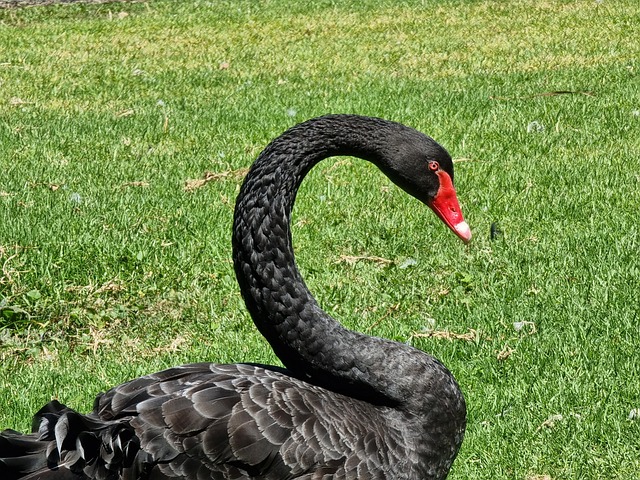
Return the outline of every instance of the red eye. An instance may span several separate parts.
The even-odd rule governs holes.
[[[428,164],[428,166],[430,170],[435,172],[436,171],[440,169],[439,165],[437,161],[430,161]]]

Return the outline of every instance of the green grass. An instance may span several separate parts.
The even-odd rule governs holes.
[[[240,0],[231,2],[156,2],[0,10],[0,405],[0,426],[26,430],[33,412],[53,397],[86,412],[95,394],[129,378],[185,362],[278,362],[245,313],[230,263],[230,230],[233,204],[242,172],[271,139],[296,122],[327,112],[376,115],[412,125],[439,140],[456,157],[456,187],[475,240],[466,248],[426,209],[398,190],[372,166],[349,158],[327,161],[312,172],[299,195],[295,213],[294,242],[303,275],[325,309],[352,328],[410,343],[443,359],[462,385],[469,407],[468,431],[451,479],[640,479],[640,419],[629,419],[631,410],[640,408],[640,329],[639,325],[640,251],[640,43],[637,38],[640,15],[635,0],[551,2],[526,1],[330,2]],[[460,334],[477,331],[475,342],[415,336],[434,323],[436,329]],[[224,175],[189,193],[184,183],[209,171]],[[342,256],[384,257],[392,263],[341,261]],[[492,242],[488,231],[495,221],[504,234]]]

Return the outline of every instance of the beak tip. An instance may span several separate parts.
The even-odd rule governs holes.
[[[456,234],[460,237],[465,244],[467,244],[470,242],[472,235],[470,228],[466,222],[463,221],[454,226],[454,230]]]

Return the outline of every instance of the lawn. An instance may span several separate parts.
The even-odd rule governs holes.
[[[160,1],[0,9],[0,426],[28,430],[33,413],[53,397],[81,411],[90,410],[95,394],[128,379],[174,365],[194,361],[279,363],[246,314],[231,265],[230,234],[234,200],[246,168],[270,140],[295,123],[325,113],[354,113],[383,117],[416,127],[442,143],[456,160],[456,189],[474,238],[466,247],[424,207],[400,191],[373,166],[347,157],[326,161],[312,171],[299,194],[294,217],[294,243],[300,269],[323,307],[350,328],[412,344],[440,358],[457,377],[468,401],[468,431],[450,479],[640,479],[640,221],[640,11],[635,0],[522,1],[309,1],[304,0]]]

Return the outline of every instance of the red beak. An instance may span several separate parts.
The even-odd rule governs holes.
[[[436,172],[440,181],[440,187],[435,197],[428,205],[443,222],[465,243],[469,242],[471,238],[471,232],[468,224],[464,221],[453,184],[450,176],[445,172],[440,170]]]

